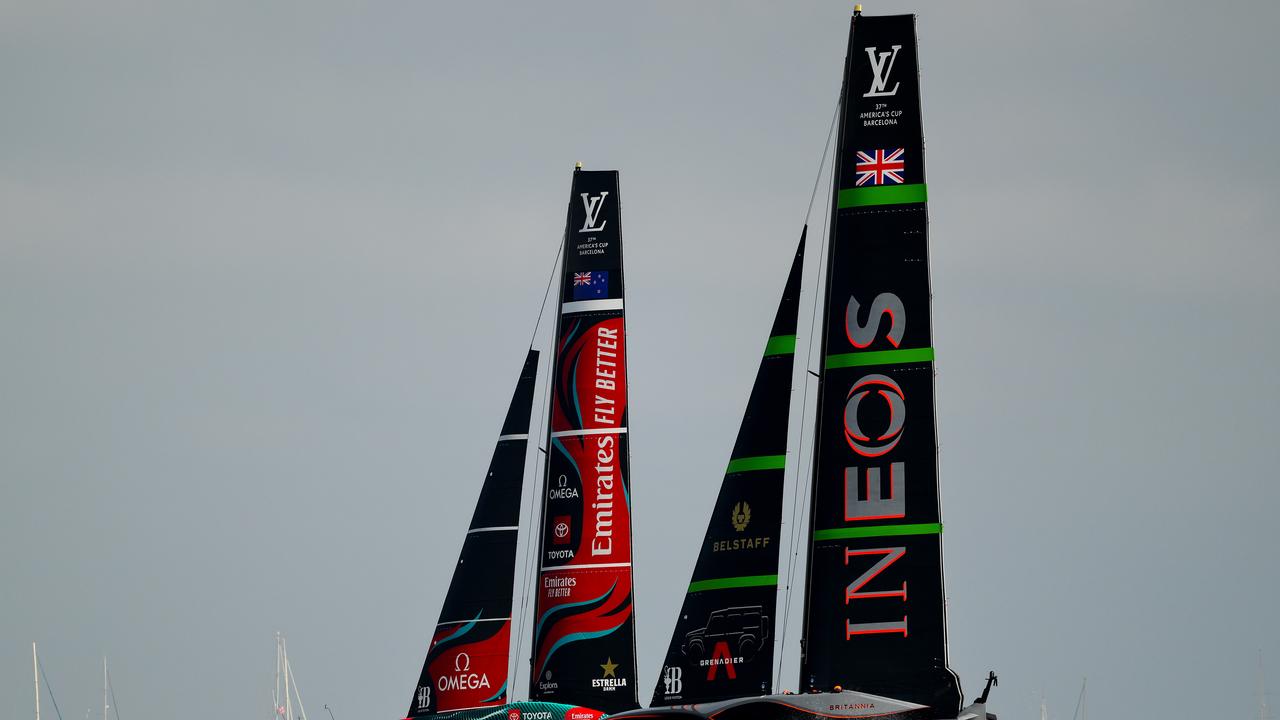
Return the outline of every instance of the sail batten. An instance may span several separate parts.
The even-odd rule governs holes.
[[[947,665],[934,402],[934,381],[928,255],[928,220],[914,15],[876,17],[856,16],[851,23],[833,178],[833,218],[829,236],[819,389],[800,686],[807,692],[828,692],[837,686],[929,706],[937,717],[954,717],[962,701],[957,679]]]
[[[494,451],[434,633],[406,718],[415,718],[473,708],[504,705],[507,700],[513,591],[519,518],[529,426],[537,369],[538,351],[529,350]]]
[[[579,171],[574,172],[565,238],[551,384],[551,401],[537,578],[530,687],[530,700],[578,704],[610,713],[637,707],[633,604],[626,354],[619,184],[617,171]]]
[[[654,694],[652,705],[696,704],[771,692],[779,558],[778,554],[785,469],[787,464],[787,435],[799,296],[805,235],[801,237],[712,514]]]

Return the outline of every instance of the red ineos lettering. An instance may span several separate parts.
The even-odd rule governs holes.
[[[864,550],[845,550],[845,564],[848,565],[851,557],[882,555],[881,559],[846,588],[845,601],[847,606],[852,600],[883,598],[899,598],[905,603],[907,599],[907,581],[902,582],[901,590],[873,591],[863,591],[862,588],[883,571],[905,555],[906,549],[901,547]],[[846,640],[856,635],[899,634],[905,638],[908,634],[908,618],[905,614],[900,621],[854,623],[846,619]]]
[[[902,389],[894,380],[882,374],[873,374],[862,377],[849,391],[844,414],[844,428],[846,441],[855,452],[864,457],[878,457],[886,454],[895,448],[900,440],[906,417],[905,397]],[[887,429],[873,440],[862,430],[858,418],[858,410],[863,399],[874,391],[888,404],[889,418]]]
[[[845,323],[846,335],[851,345],[859,349],[869,347],[877,335],[881,319],[885,314],[889,316],[890,326],[885,338],[894,348],[899,347],[906,325],[905,305],[897,295],[890,293],[881,293],[874,298],[868,312],[868,321],[866,325],[858,324],[857,317],[861,308],[855,297],[850,297],[846,306]]]
[[[898,382],[883,374],[868,374],[858,379],[849,390],[843,416],[845,440],[854,453],[864,458],[878,458],[888,455],[897,448],[904,434],[907,415],[906,395]],[[887,496],[881,480],[883,467],[846,467],[844,477],[844,521],[849,522],[906,518],[906,465],[903,460],[888,463],[889,482]],[[866,324],[858,323],[860,305],[854,297],[849,297],[845,315],[845,331],[850,344],[859,349],[870,347],[879,335],[882,318],[887,315],[890,320],[884,338],[895,348],[899,347],[906,330],[905,306],[896,294],[880,292],[871,303]],[[907,581],[903,581],[900,589],[873,591],[864,589],[870,582],[905,555],[907,548],[851,549],[846,547],[844,561],[849,567],[851,558],[879,557],[877,561],[846,587],[844,602],[847,607],[857,600],[891,598],[907,601]],[[862,429],[858,415],[861,402],[874,392],[883,400],[889,410],[886,427],[874,437]],[[845,640],[858,635],[893,634],[907,635],[908,619],[905,614],[900,621],[876,622],[853,622],[846,618]],[[864,493],[859,492],[860,472],[865,480]],[[877,69],[881,91],[884,82]],[[879,56],[882,63],[889,53]],[[852,615],[856,608],[849,607]]]

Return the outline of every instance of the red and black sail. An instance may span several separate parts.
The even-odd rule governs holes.
[[[801,684],[806,690],[825,691],[838,686],[932,706],[937,717],[954,717],[962,700],[958,682],[947,661],[934,403],[934,353],[931,336],[926,191],[914,15],[876,17],[855,16],[851,25],[838,136],[823,325],[823,351],[811,522],[811,540]]]
[[[714,509],[651,703],[655,705],[691,704],[771,693],[772,689],[780,533],[786,459],[788,422],[804,244],[802,234]]]
[[[575,704],[610,712],[636,708],[636,675],[632,583],[623,266],[618,172],[578,170],[574,172],[566,232],[551,392],[551,416],[536,595],[530,699]]]
[[[517,540],[527,441],[539,352],[529,351],[504,423],[448,591],[406,718],[413,718],[462,709],[502,705],[508,702],[511,616]]]

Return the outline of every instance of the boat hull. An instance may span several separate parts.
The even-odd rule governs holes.
[[[674,720],[678,718],[705,720],[820,720],[851,718],[876,718],[880,720],[940,720],[931,707],[869,694],[846,691],[837,693],[779,694],[692,705],[680,705],[629,711],[608,716],[610,720]],[[985,710],[973,705],[960,713],[961,720],[988,720]]]
[[[604,714],[600,711],[584,707],[557,703],[530,701],[523,701],[501,705],[464,709],[434,714],[431,720],[600,720]]]

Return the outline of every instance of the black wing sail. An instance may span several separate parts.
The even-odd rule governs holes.
[[[618,172],[578,170],[574,172],[566,233],[552,382],[546,491],[543,501],[530,694],[531,700],[575,704],[612,713],[637,707],[635,646],[632,585],[624,299]]]
[[[499,705],[507,703],[512,603],[518,526],[529,425],[539,353],[530,349],[500,434],[419,680],[406,717],[413,718],[461,709]]]
[[[804,243],[802,234],[735,444],[654,694],[652,705],[690,704],[771,693],[780,536],[788,423]]]
[[[960,685],[947,663],[934,409],[934,376],[928,263],[926,192],[914,15],[855,18],[851,26],[837,146],[833,219],[829,246],[811,525],[811,540],[801,684],[806,690],[826,691],[838,686],[932,706],[938,717],[955,717],[961,701]]]

